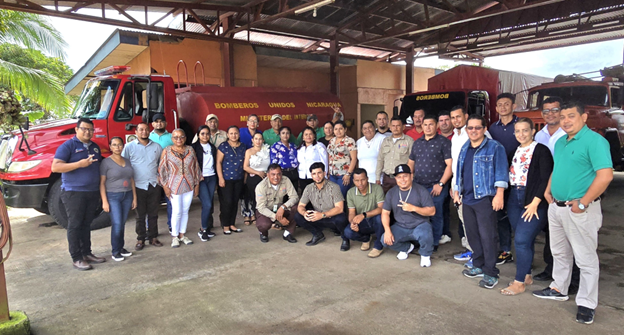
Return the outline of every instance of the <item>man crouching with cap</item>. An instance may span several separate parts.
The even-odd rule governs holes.
[[[397,185],[390,189],[386,195],[382,213],[382,222],[385,232],[381,238],[383,245],[399,252],[397,256],[398,260],[405,260],[414,248],[413,240],[420,244],[419,253],[421,257],[420,266],[425,267],[431,266],[430,256],[433,250],[433,233],[429,218],[435,214],[435,207],[432,199],[427,189],[414,182],[410,167],[406,164],[400,164],[395,169],[395,178]],[[394,225],[390,226],[390,215],[391,211],[396,221]]]

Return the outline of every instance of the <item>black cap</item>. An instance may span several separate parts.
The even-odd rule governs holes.
[[[395,167],[395,173],[393,174],[397,175],[401,173],[410,173],[411,175],[411,170],[409,166],[406,164],[401,164]]]
[[[160,119],[161,120],[166,121],[164,114],[160,113],[156,114],[152,117],[152,122],[153,122]]]

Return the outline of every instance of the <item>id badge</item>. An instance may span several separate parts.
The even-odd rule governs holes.
[[[278,209],[278,205],[274,205],[273,208],[273,212],[276,213]]]

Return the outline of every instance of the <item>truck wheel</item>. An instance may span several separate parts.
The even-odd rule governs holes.
[[[613,164],[613,168],[617,171],[622,171],[622,148],[620,147],[620,143],[617,132],[607,132],[604,137],[608,141],[610,148],[611,155]]]
[[[61,194],[61,179],[59,178],[53,185],[49,192],[48,201],[48,209],[51,215],[57,223],[60,226],[66,229],[68,220],[66,212],[60,196]],[[102,210],[100,205],[97,210],[97,215],[91,224],[91,230],[95,230],[107,227],[111,225],[109,214]]]

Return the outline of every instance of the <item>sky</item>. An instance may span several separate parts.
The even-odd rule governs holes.
[[[624,45],[624,39],[616,40],[568,47],[486,58],[484,64],[492,68],[527,73],[552,78],[559,74],[581,73],[598,70],[606,67],[623,63]],[[75,71],[79,70],[93,54],[106,40],[117,27],[113,26],[52,17],[49,19],[54,27],[59,30],[68,45],[66,61],[71,68]],[[455,66],[455,61],[441,60],[433,56],[416,60],[415,66],[424,67]],[[107,17],[116,18],[117,12],[107,11]],[[149,20],[154,21],[159,15],[150,15]],[[161,25],[167,25],[168,21],[164,20]]]

